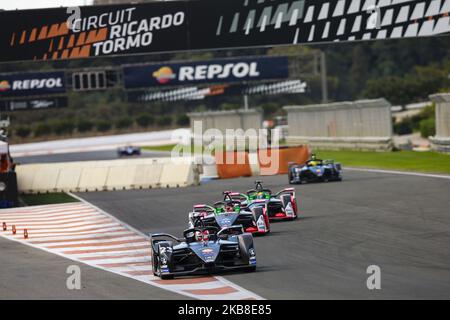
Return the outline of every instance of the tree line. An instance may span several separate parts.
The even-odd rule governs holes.
[[[450,42],[446,36],[429,38],[331,44],[312,46],[291,46],[271,48],[205,52],[192,54],[186,53],[115,57],[96,59],[85,59],[57,61],[10,63],[0,65],[0,72],[36,71],[98,67],[134,63],[198,60],[242,56],[267,55],[285,55],[300,57],[322,49],[326,53],[327,59],[329,97],[331,101],[350,101],[359,99],[384,97],[394,105],[401,105],[428,100],[428,95],[438,92],[450,92]],[[119,89],[100,92],[69,92],[69,108],[50,110],[9,112],[11,120],[13,140],[42,139],[48,136],[66,136],[91,133],[102,134],[117,132],[151,130],[189,125],[188,112],[196,111],[237,109],[243,106],[243,98],[239,96],[218,96],[199,101],[132,103],[127,102],[125,93]],[[306,94],[258,96],[250,96],[250,106],[261,108],[266,119],[283,114],[282,107],[288,105],[301,105],[321,102],[321,77],[303,74],[303,69],[311,68],[310,62],[306,61],[298,74],[290,76],[304,80],[309,84]],[[404,132],[410,130],[418,130],[416,126],[431,127],[431,122],[422,125],[414,119],[409,125],[396,125],[395,132]],[[428,118],[433,118],[432,114],[428,112]]]

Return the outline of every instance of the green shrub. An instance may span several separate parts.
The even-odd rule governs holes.
[[[23,126],[16,129],[16,133],[19,137],[24,138],[28,137],[30,135],[31,131],[32,130],[28,127]]]
[[[394,133],[398,135],[402,135],[411,134],[413,131],[411,118],[407,117],[401,121],[397,123],[394,124]]]
[[[52,124],[53,130],[54,133],[58,135],[71,134],[73,131],[75,126],[74,125],[72,121],[68,120],[64,120],[60,121],[56,121]]]
[[[430,136],[434,136],[435,134],[435,120],[434,118],[431,118],[423,120],[420,123],[420,131],[421,135],[423,138],[427,138]]]
[[[144,113],[137,116],[136,121],[136,122],[140,127],[145,128],[146,128],[154,123],[154,117],[150,115]]]
[[[87,132],[92,130],[94,126],[94,123],[92,121],[86,120],[79,120],[77,124],[77,130],[80,132]]]
[[[157,125],[161,127],[170,126],[172,123],[172,117],[168,116],[162,116],[157,119]]]
[[[38,137],[51,134],[52,132],[52,128],[49,124],[45,123],[39,123],[34,129],[34,134],[37,138]]]
[[[131,127],[133,123],[133,120],[129,117],[121,117],[123,118],[119,118],[115,123],[115,127],[118,129],[125,129]]]
[[[270,102],[260,105],[263,110],[264,116],[265,118],[269,118],[272,115],[277,112],[279,108],[278,104]]]
[[[100,132],[105,132],[110,130],[112,125],[111,126],[111,122],[106,120],[101,120],[96,123],[96,129]]]
[[[431,105],[426,107],[416,114],[411,117],[404,118],[401,122],[394,124],[394,133],[400,135],[409,134],[413,132],[421,132],[422,136],[426,133],[428,129],[432,129],[434,125],[430,123],[434,123],[435,115],[435,105]],[[427,137],[430,135],[434,135],[434,130],[432,130],[432,133],[423,137]],[[425,122],[428,120],[433,120],[431,121]],[[423,121],[425,123],[422,125]]]
[[[182,114],[177,117],[177,121],[176,122],[178,126],[188,126],[190,122],[190,121],[189,117],[185,114]]]
[[[434,105],[430,105],[421,110],[419,113],[411,117],[411,125],[413,132],[420,131],[420,124],[423,120],[431,118],[435,118],[435,107]]]
[[[240,104],[224,103],[221,105],[221,109],[224,110],[228,111],[229,110],[236,110],[241,108],[241,105]]]

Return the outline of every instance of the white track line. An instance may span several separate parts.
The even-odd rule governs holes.
[[[403,175],[416,176],[432,178],[449,179],[450,179],[450,175],[445,175],[431,174],[415,172],[399,171],[388,170],[376,169],[368,169],[362,168],[348,167],[344,167],[343,170],[366,172],[379,173],[392,174]]]

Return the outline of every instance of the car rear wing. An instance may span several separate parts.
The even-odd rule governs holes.
[[[275,197],[279,197],[279,196],[287,194],[295,197],[295,188],[288,188],[284,189],[279,192],[275,195]]]
[[[155,250],[154,244],[158,242],[167,240],[167,238],[174,240],[179,243],[183,242],[185,240],[176,237],[170,234],[164,233],[153,233],[155,234],[150,233],[149,235],[149,239],[153,249]]]
[[[337,170],[342,170],[342,166],[341,163],[335,162],[335,160],[329,159],[325,160],[323,160],[323,164],[326,165],[333,165],[335,166]]]
[[[243,226],[241,225],[232,225],[234,226],[224,227],[217,233],[218,239],[220,235],[234,235],[243,234],[244,232]]]
[[[196,204],[198,205],[194,205],[193,209],[194,211],[192,212],[211,212],[211,213],[215,212],[215,208],[211,206],[204,204]]]

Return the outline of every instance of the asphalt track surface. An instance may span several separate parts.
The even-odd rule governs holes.
[[[253,273],[236,273],[223,275],[229,280],[268,299],[450,299],[450,293],[450,199],[450,179],[442,179],[381,173],[345,172],[344,181],[296,186],[301,218],[292,222],[273,223],[271,235],[255,238],[255,244],[258,261],[258,270]],[[180,236],[187,223],[187,213],[194,203],[211,203],[220,199],[222,190],[245,191],[252,186],[254,178],[242,178],[230,180],[217,180],[201,186],[176,189],[163,189],[89,193],[78,194],[83,198],[143,232],[168,232]],[[381,267],[381,290],[368,290],[366,284],[368,276],[366,270],[371,264]],[[275,191],[286,187],[287,178],[283,176],[263,177],[264,184]],[[132,289],[123,285],[124,292]],[[126,282],[134,287],[135,282]]]
[[[188,299],[186,297],[128,278],[98,269],[40,250],[0,237],[0,264],[1,268],[0,277],[0,300],[21,299],[114,299]],[[67,268],[72,265],[78,265],[81,270],[81,290],[68,290],[66,284],[67,278],[71,275],[66,273]]]
[[[148,151],[142,150],[142,154],[140,156],[118,157],[117,150],[110,150],[90,151],[82,152],[66,153],[47,155],[39,155],[20,157],[15,157],[14,160],[17,163],[21,164],[44,163],[73,162],[71,161],[93,161],[106,160],[125,159],[148,158],[152,158],[165,157],[170,156],[170,153],[164,152],[152,151]]]

